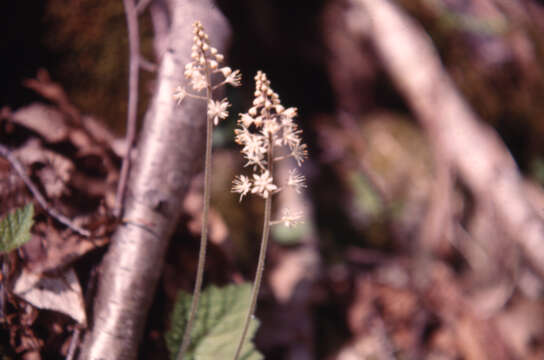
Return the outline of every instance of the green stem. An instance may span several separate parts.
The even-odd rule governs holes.
[[[213,119],[207,115],[205,163],[203,211],[202,218],[201,238],[197,270],[190,311],[181,346],[177,356],[177,360],[183,360],[183,357],[190,344],[192,329],[198,308],[199,301],[201,293],[205,265],[207,245],[208,225],[208,218],[211,195],[212,161]],[[207,102],[206,107],[211,99],[212,93],[212,88],[208,84],[207,92]],[[211,77],[208,69],[207,73],[208,83],[211,84]]]
[[[241,353],[242,348],[244,344],[248,329],[256,308],[257,300],[264,271],[268,240],[269,239],[270,223],[272,199],[271,200],[271,194],[265,201],[265,209],[263,231],[261,244],[257,268],[253,287],[251,296],[250,305],[245,321],[243,331],[234,358],[234,360],[238,359]]]
[[[265,206],[262,237],[257,268],[252,291],[251,295],[250,306],[245,321],[242,333],[236,352],[234,356],[234,360],[239,359],[251,321],[254,316],[265,266],[265,262],[269,237],[272,202],[272,194],[270,194],[265,200]],[[270,138],[269,141],[268,165],[271,176],[272,176],[272,161],[273,157],[272,152],[272,142]]]

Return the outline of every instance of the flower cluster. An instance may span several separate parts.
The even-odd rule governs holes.
[[[252,106],[247,113],[241,114],[238,123],[238,127],[235,131],[235,141],[243,147],[241,151],[246,161],[245,166],[251,166],[254,172],[252,178],[242,175],[237,176],[233,182],[232,192],[240,194],[240,202],[247,193],[257,194],[265,199],[282,190],[274,183],[273,172],[273,163],[282,160],[292,157],[299,167],[307,156],[307,145],[303,143],[300,136],[302,132],[293,121],[297,114],[297,109],[293,107],[287,109],[282,106],[278,94],[274,92],[270,86],[270,82],[263,72],[259,71],[255,77],[256,87],[254,100]],[[305,186],[305,178],[294,169],[289,172],[289,176],[286,185],[293,188],[298,194]],[[301,213],[295,213],[285,210],[281,221],[289,227],[301,221]]]
[[[192,61],[186,65],[184,75],[190,82],[191,87],[197,94],[190,93],[185,87],[178,86],[173,94],[179,105],[186,97],[189,97],[208,101],[208,117],[212,119],[216,126],[220,121],[228,117],[228,113],[227,108],[231,106],[226,98],[219,101],[212,100],[212,91],[227,84],[237,87],[241,85],[241,74],[239,70],[234,71],[229,67],[219,67],[225,57],[215,48],[210,46],[208,38],[201,23],[197,20],[193,25],[193,45],[191,51],[191,57]],[[212,74],[219,74],[223,77],[222,81],[212,86]],[[206,90],[206,96],[198,95],[204,90]]]
[[[292,227],[301,223],[302,223],[303,213],[299,211],[291,211],[291,210],[287,208],[283,210],[283,214],[281,218],[277,223],[282,223],[287,227]]]

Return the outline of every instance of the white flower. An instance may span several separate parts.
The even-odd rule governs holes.
[[[239,122],[241,123],[243,127],[247,128],[253,124],[254,120],[250,115],[246,114],[239,114],[240,116]]]
[[[255,116],[257,115],[257,108],[255,107],[251,107],[248,111],[248,113],[249,115],[254,117]]]
[[[215,70],[213,69],[217,69],[218,65],[218,62],[214,60],[208,60],[208,62],[210,69]]]
[[[300,193],[302,188],[306,188],[305,180],[306,180],[304,176],[299,174],[297,170],[298,169],[293,169],[289,171],[289,175],[287,183],[287,185],[293,188],[298,193]]]
[[[240,197],[239,201],[241,202],[244,196],[250,191],[252,186],[251,182],[248,177],[244,176],[245,175],[241,175],[234,178],[233,182],[233,186],[231,190],[231,192],[240,193]]]
[[[290,107],[282,112],[282,115],[286,117],[291,119],[297,116],[297,108],[293,107]]]
[[[239,70],[236,70],[225,77],[225,82],[231,85],[232,86],[237,87],[241,86],[241,80],[242,76]]]
[[[234,140],[237,144],[244,145],[245,145],[251,136],[251,135],[246,127],[242,125],[241,128],[237,129],[234,130],[235,135],[235,139]]]
[[[268,137],[269,135],[274,136],[280,129],[280,125],[274,120],[272,119],[264,121],[263,127],[261,131],[264,136]]]
[[[253,187],[251,191],[252,193],[256,193],[266,199],[270,195],[268,194],[277,190],[277,186],[273,184],[273,180],[268,170],[265,170],[261,175],[255,174],[253,175],[254,179],[253,183]]]
[[[222,73],[225,78],[226,78],[232,73],[232,69],[229,67],[223,67],[217,70]]]
[[[228,117],[228,113],[227,109],[230,105],[226,98],[225,98],[220,101],[216,101],[210,100],[208,104],[208,116],[213,119],[213,121],[214,125],[218,125],[220,119],[224,119]]]
[[[185,90],[185,89],[180,86],[178,86],[175,90],[173,97],[177,102],[178,104],[179,105],[183,100],[187,94]]]
[[[254,123],[256,127],[261,127],[263,123],[263,118],[262,116],[258,116],[254,118]]]
[[[194,64],[192,62],[185,64],[185,76],[189,77],[190,73],[195,70],[194,68]],[[195,52],[192,53],[197,54],[194,56],[198,56],[199,55]]]
[[[266,161],[264,160],[266,152],[268,151],[267,143],[262,135],[252,134],[248,132],[245,136],[244,143],[244,147],[242,151],[248,161],[245,166],[256,165],[262,168],[265,165]]]
[[[258,97],[256,97],[253,101],[253,105],[257,107],[263,105],[265,101],[265,98],[262,96]]]
[[[281,141],[282,144],[287,145],[292,149],[301,143],[301,139],[299,135],[302,133],[302,130],[297,130],[297,126],[289,119],[282,119],[282,125],[283,129]]]
[[[189,76],[191,80],[191,84],[192,88],[196,91],[200,91],[204,89],[208,86],[208,83],[206,77],[199,71],[197,71],[193,70],[190,74]]]
[[[307,146],[306,144],[297,144],[291,148],[291,155],[296,161],[298,166],[301,166],[302,162],[308,157]]]
[[[284,225],[290,228],[298,224],[302,223],[303,213],[300,211],[291,211],[291,210],[287,208],[283,210],[283,214],[280,220]]]

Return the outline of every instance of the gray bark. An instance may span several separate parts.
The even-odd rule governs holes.
[[[181,205],[192,176],[201,166],[205,134],[206,106],[203,102],[187,99],[179,106],[172,97],[175,87],[186,83],[183,75],[185,63],[189,63],[192,43],[192,22],[200,19],[209,35],[212,44],[224,53],[230,30],[224,18],[209,0],[182,0],[154,3],[169,14],[168,31],[165,31],[164,18],[159,23],[163,25],[156,34],[156,49],[162,50],[156,90],[146,116],[138,147],[138,156],[130,176],[122,224],[115,230],[109,250],[102,263],[97,296],[95,300],[93,319],[83,344],[80,359],[132,359],[136,357],[146,318],[163,265],[164,253],[181,211]]]

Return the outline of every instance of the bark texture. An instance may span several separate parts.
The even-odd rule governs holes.
[[[163,265],[165,250],[180,214],[182,202],[193,174],[200,167],[204,147],[206,112],[206,104],[188,98],[179,106],[172,97],[176,86],[185,84],[184,67],[190,60],[192,41],[192,23],[199,19],[204,25],[213,45],[224,53],[230,31],[225,19],[211,1],[184,0],[165,2],[158,0],[151,4],[155,11],[154,24],[160,26],[156,35],[156,49],[162,52],[155,93],[145,119],[134,167],[130,175],[122,223],[115,232],[109,249],[102,264],[97,296],[95,300],[93,320],[83,344],[80,359],[132,359],[136,357],[146,318]]]
[[[449,161],[478,200],[493,204],[504,233],[517,242],[534,269],[544,278],[544,223],[527,199],[522,187],[522,179],[515,163],[507,149],[494,131],[482,122],[463,99],[440,62],[439,57],[425,32],[400,9],[388,0],[352,0],[353,7],[350,16],[353,31],[365,36],[369,36],[383,62],[384,66],[406,99],[411,108],[427,132],[434,146],[440,146],[440,153]]]

